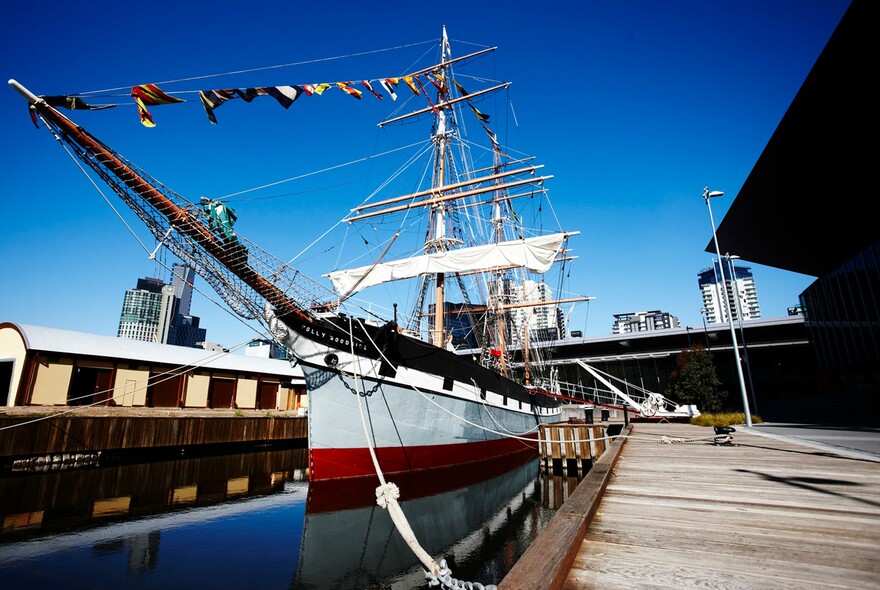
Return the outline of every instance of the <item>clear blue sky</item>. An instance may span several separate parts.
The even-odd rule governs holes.
[[[261,106],[231,103],[217,110],[219,125],[210,125],[198,101],[151,108],[157,128],[142,127],[126,90],[133,85],[314,60],[436,40],[445,24],[457,56],[488,45],[499,47],[491,62],[493,78],[513,82],[508,96],[515,112],[493,120],[546,166],[552,203],[567,229],[578,229],[571,291],[597,298],[573,313],[570,326],[592,336],[609,334],[613,314],[658,309],[677,315],[684,325],[701,326],[697,274],[713,262],[704,249],[712,234],[701,193],[705,185],[726,195],[712,202],[719,223],[848,6],[847,0],[805,0],[553,2],[202,2],[97,3],[49,1],[38,4],[12,3],[4,8],[5,31],[0,40],[2,79],[15,78],[39,95],[117,89],[119,108],[98,112],[64,111],[73,119],[189,199],[203,195],[219,197],[369,155],[386,137],[375,126],[391,109],[385,104],[341,96],[285,111],[268,98]],[[115,335],[124,294],[142,276],[165,276],[44,129],[33,128],[23,99],[7,86],[0,93],[2,158],[0,320]],[[293,183],[270,194],[278,198],[235,202],[241,233],[286,260],[361,200],[367,178],[340,176],[340,186],[322,193]],[[169,91],[376,77],[403,73],[429,45],[421,44],[404,50],[230,77],[162,85]],[[748,263],[754,273],[763,317],[783,317],[814,278]],[[256,333],[198,294],[192,307],[212,341],[235,347]],[[326,187],[336,179],[322,175]]]

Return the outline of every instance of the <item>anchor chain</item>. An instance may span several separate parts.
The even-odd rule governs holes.
[[[376,383],[372,388],[364,392],[360,392],[355,389],[346,382],[343,377],[341,372],[337,373],[340,380],[345,387],[350,392],[355,395],[359,395],[363,397],[369,397],[373,395],[378,389],[382,385],[381,381]]]
[[[450,568],[449,568],[445,559],[441,559],[438,565],[440,569],[436,574],[427,572],[425,574],[429,587],[440,586],[445,589],[454,590],[497,590],[496,585],[484,585],[478,582],[463,581],[452,577]]]

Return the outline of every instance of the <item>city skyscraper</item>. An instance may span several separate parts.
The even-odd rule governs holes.
[[[761,315],[754,278],[750,268],[733,264],[733,272],[731,277],[730,266],[725,260],[725,285],[720,284],[720,272],[717,259],[711,268],[700,271],[698,283],[702,296],[703,306],[707,323],[722,323],[728,321],[728,309],[732,315],[733,319],[738,321],[741,315],[743,320],[760,318]]]
[[[124,298],[117,336],[137,340],[160,343],[167,343],[173,316],[175,300],[172,288],[157,278],[148,277],[139,279],[136,288],[126,291]]]
[[[179,300],[178,313],[184,316],[189,316],[191,312],[191,306],[193,286],[195,275],[194,269],[183,264],[177,263],[172,266],[172,285],[174,289],[174,296]]]
[[[137,288],[126,291],[117,336],[138,340],[183,346],[194,347],[205,340],[206,330],[199,327],[199,318],[190,314],[194,274],[193,269],[181,264],[174,264],[172,271],[172,285],[167,285],[159,278],[147,277],[138,279]]]

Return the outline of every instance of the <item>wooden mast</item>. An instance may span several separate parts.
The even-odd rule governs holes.
[[[441,108],[437,113],[436,133],[435,138],[437,150],[436,175],[432,184],[436,187],[443,187],[446,183],[446,169],[445,165],[446,151],[448,139],[446,121],[446,109]],[[434,327],[432,341],[436,347],[445,347],[445,273],[437,273],[435,283]],[[436,202],[431,204],[433,223],[433,237],[435,250],[445,250],[447,247],[445,203]],[[447,59],[448,39],[444,25],[441,43],[441,61],[440,66],[445,78],[448,71]]]

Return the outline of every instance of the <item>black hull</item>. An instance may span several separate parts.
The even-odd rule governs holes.
[[[482,366],[470,359],[398,332],[396,323],[390,322],[382,326],[367,325],[361,320],[350,319],[343,315],[315,319],[309,322],[291,314],[278,317],[290,329],[303,337],[348,354],[352,352],[351,335],[353,335],[355,354],[382,362],[380,374],[390,377],[395,375],[397,367],[402,366],[425,373],[439,376],[449,381],[449,389],[454,381],[478,387],[483,392],[490,391],[504,396],[511,400],[542,407],[553,408],[560,406],[560,400],[551,396],[533,393],[522,385]],[[332,363],[332,359],[325,359],[325,368]]]

